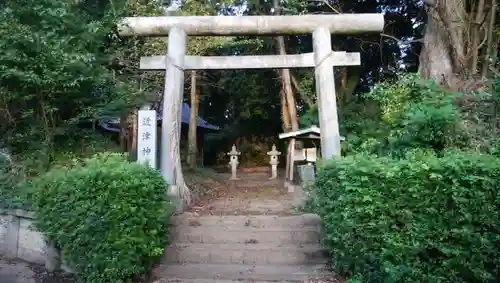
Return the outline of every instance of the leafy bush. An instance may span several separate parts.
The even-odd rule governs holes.
[[[489,148],[489,153],[497,157],[500,157],[500,138],[497,138],[497,139],[493,141]]]
[[[166,185],[158,172],[135,163],[127,163],[122,155],[109,153],[95,156],[71,167],[61,167],[53,169],[32,183],[36,190],[34,196],[35,200],[36,226],[48,240],[59,247],[65,259],[83,282],[95,283],[122,282],[130,282],[134,276],[148,271],[157,258],[162,255],[167,239],[167,218],[170,207],[166,194]]]
[[[500,160],[494,156],[446,150],[439,157],[432,152],[419,150],[408,153],[402,160],[364,154],[360,154],[330,161],[325,167],[319,170],[314,190],[313,208],[324,220],[326,237],[325,242],[329,249],[338,270],[363,282],[500,282],[500,197],[498,185],[500,181]]]
[[[376,85],[373,91],[365,95],[365,98],[377,102],[380,116],[378,125],[369,125],[378,131],[369,130],[357,131],[358,137],[349,137],[344,145],[344,152],[349,153],[365,151],[382,155],[402,156],[409,150],[419,148],[426,148],[438,152],[447,147],[462,147],[466,145],[468,138],[462,126],[462,114],[454,102],[460,94],[445,91],[434,83],[429,81],[424,81],[413,75],[404,75],[394,82],[386,82]]]
[[[16,165],[12,159],[11,155],[6,151],[0,150],[0,208],[29,208],[29,200],[26,193],[28,192],[26,187],[23,186],[23,180],[20,168]]]
[[[12,163],[10,157],[7,152],[0,151],[0,207],[10,207],[12,200],[12,196],[17,180],[15,173],[13,172]]]

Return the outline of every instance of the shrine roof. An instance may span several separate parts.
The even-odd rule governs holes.
[[[105,118],[99,119],[99,125],[106,130],[114,132],[120,132],[120,118],[112,117]],[[186,103],[183,103],[182,106],[181,118],[181,122],[185,124],[189,124],[189,118],[191,110],[190,106]],[[213,130],[220,130],[220,127],[209,123],[205,120],[198,116],[197,123],[197,127],[201,128]],[[157,111],[158,115],[157,116],[158,121],[162,121],[162,106]]]
[[[181,117],[182,123],[189,124],[189,118],[191,110],[190,106],[186,103],[182,103],[182,108]],[[198,127],[207,129],[216,130],[220,130],[220,127],[209,123],[205,120],[198,116],[197,121],[197,123]],[[157,116],[161,117],[161,114]]]
[[[299,138],[306,139],[319,139],[320,137],[320,129],[318,126],[314,125],[313,126],[295,131],[283,133],[279,134],[279,139]],[[341,136],[340,137],[341,141],[345,140],[345,137]]]

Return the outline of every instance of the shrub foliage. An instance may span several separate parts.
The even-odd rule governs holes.
[[[350,152],[368,151],[374,153],[399,157],[403,156],[408,151],[414,149],[427,149],[438,151],[451,147],[465,147],[469,141],[462,123],[463,116],[455,102],[463,94],[450,92],[442,89],[433,82],[422,80],[414,75],[404,75],[394,82],[386,82],[378,84],[373,91],[364,96],[377,102],[379,110],[378,126],[376,131],[362,131],[360,139],[349,138],[345,151]]]
[[[167,239],[167,220],[170,204],[167,199],[165,184],[158,172],[140,165],[126,162],[121,154],[102,154],[86,160],[69,168],[57,168],[50,171],[35,181],[35,210],[37,218],[36,227],[47,239],[61,249],[65,259],[74,270],[81,281],[90,283],[129,282],[134,276],[148,271],[158,256],[162,255]]]
[[[500,162],[495,156],[446,150],[439,156],[432,152],[414,151],[399,159],[360,154],[328,162],[318,173],[315,189],[314,209],[324,220],[327,244],[338,270],[348,275],[359,278],[361,282],[498,282],[500,278],[500,211],[500,197],[498,185],[500,180]]]
[[[23,173],[20,167],[14,161],[9,153],[0,149],[0,208],[9,209],[21,208],[26,209],[30,209],[29,192],[29,187],[24,186],[25,182],[23,182]]]
[[[0,207],[3,208],[9,207],[12,205],[14,188],[17,182],[17,180],[10,157],[7,153],[0,151]]]

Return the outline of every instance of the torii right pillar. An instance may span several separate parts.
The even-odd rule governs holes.
[[[331,59],[332,50],[330,29],[322,26],[313,31],[313,46],[315,65],[315,77],[316,91],[318,99],[319,122],[321,131],[321,151],[322,159],[325,160],[341,155],[341,149],[339,127],[335,86],[334,71]]]

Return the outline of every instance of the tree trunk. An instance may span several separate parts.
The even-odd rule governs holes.
[[[119,135],[120,139],[119,144],[120,142],[120,148],[122,152],[126,152],[128,154],[130,159],[130,153],[128,149],[127,140],[127,133],[129,129],[128,120],[129,112],[125,112],[127,113],[121,115],[120,118],[120,133]]]
[[[137,159],[138,154],[137,147],[137,130],[138,124],[137,126],[138,121],[137,116],[138,114],[137,109],[134,108],[131,113],[129,117],[129,119],[126,123],[129,125],[130,131],[128,132],[129,136],[128,153],[129,151],[129,160],[131,160],[136,161]]]
[[[290,115],[288,109],[288,107],[285,94],[284,93],[283,89],[281,89],[280,92],[281,108],[282,124],[283,132],[287,132],[291,130],[291,126]]]
[[[299,129],[298,116],[297,118],[296,104],[294,95],[292,87],[290,71],[289,69],[281,69],[281,86],[285,96],[286,100],[286,105],[285,107],[282,102],[282,106],[283,110],[286,107],[288,108],[289,117],[291,129],[292,131],[296,131]],[[285,41],[283,36],[276,36],[277,47],[279,55],[286,55]],[[278,0],[273,0],[274,14],[279,14],[280,9]],[[281,112],[284,113],[284,111]],[[285,121],[285,119],[282,120]]]
[[[485,4],[485,0],[479,0],[476,12],[474,21],[471,23],[470,28],[472,36],[472,43],[469,49],[471,54],[470,56],[472,59],[471,66],[471,70],[472,74],[477,74],[479,70],[478,65],[479,67],[479,62],[480,50],[481,40],[484,36],[484,31],[483,33],[481,28],[483,20],[485,17],[484,12]]]
[[[481,73],[482,78],[487,76],[488,70],[490,66],[490,62],[496,62],[496,54],[498,43],[498,39],[495,41],[493,41],[494,30],[496,21],[497,0],[492,0],[489,18],[488,29],[487,31],[488,35],[488,39],[486,45],[484,56],[484,60]]]
[[[360,77],[360,70],[359,66],[349,67],[350,68],[342,67],[341,70],[340,75],[336,82],[336,88],[338,91],[338,103],[339,107],[344,104],[349,102],[352,98],[352,95],[358,84]]]
[[[459,75],[462,73],[467,64],[464,40],[464,32],[468,24],[465,20],[466,19],[465,2],[460,0],[442,0],[438,1],[432,0],[425,0],[427,15],[427,23],[420,58],[419,73],[422,78],[435,80],[439,84],[456,90],[459,89],[460,79]]]
[[[191,108],[189,120],[188,145],[188,157],[187,159],[189,167],[193,169],[196,168],[197,158],[197,121],[198,115],[199,101],[197,89],[197,71],[193,70],[191,73],[191,81],[190,100]]]
[[[439,84],[452,90],[467,93],[478,91],[484,91],[488,88],[485,80],[480,77],[481,73],[477,70],[484,68],[484,64],[489,64],[488,60],[483,60],[487,55],[479,56],[481,49],[493,35],[488,30],[492,27],[484,17],[497,7],[494,2],[491,6],[485,4],[485,0],[479,0],[471,7],[466,8],[466,2],[459,0],[424,0],[427,12],[427,24],[420,59],[419,73],[422,78],[434,80]]]

